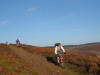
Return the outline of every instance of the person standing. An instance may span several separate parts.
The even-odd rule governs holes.
[[[19,47],[20,45],[20,40],[18,38],[16,41],[16,46]]]
[[[8,41],[5,42],[6,46],[8,46]]]

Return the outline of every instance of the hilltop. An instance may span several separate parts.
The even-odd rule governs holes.
[[[53,48],[37,47],[38,46],[24,45],[22,44],[19,49],[18,47],[17,49],[16,45],[12,44],[7,46],[8,45],[2,44],[0,44],[0,74],[3,75],[3,74],[8,75],[100,75],[100,58],[94,57],[95,56],[91,56],[84,54],[74,53],[69,51],[69,52],[66,53],[68,54],[63,55],[65,63],[65,64],[64,68],[61,67],[56,65],[56,57],[54,53],[54,49]]]
[[[66,50],[70,50],[69,51],[74,53],[85,54],[97,57],[100,57],[100,42],[95,42],[97,43],[90,43],[78,45],[66,45],[64,46]]]
[[[67,51],[67,54],[65,55],[63,55],[66,66],[66,68],[70,68],[68,69],[73,70],[76,72],[79,72],[79,75],[83,75],[81,74],[86,75],[91,75],[89,74],[94,75],[100,75],[100,71],[99,73],[100,67],[100,58],[99,58],[85,54],[79,54],[81,53]],[[23,46],[24,49],[32,53],[37,52],[35,53],[41,54],[45,57],[49,57],[51,59],[49,61],[53,63],[55,63],[56,58],[55,60],[54,49],[52,48],[47,48],[39,47],[29,46],[25,45],[27,46]]]
[[[42,53],[45,53],[43,52],[48,51],[49,53],[49,49],[47,48],[43,48],[32,46],[32,47],[29,45],[21,45],[21,47],[19,48],[15,47],[17,46],[13,44],[11,45],[0,44],[0,75],[64,75],[68,74],[70,75],[74,74],[77,75],[77,73],[70,70],[69,69],[65,70],[60,67],[55,65],[55,64],[52,63],[47,60],[47,56],[46,58],[44,54],[43,56]],[[32,52],[31,50],[32,48]]]
[[[100,57],[100,42],[96,42],[94,43],[90,43],[77,45],[64,45],[65,50],[72,53],[85,54],[91,56]],[[45,47],[48,48],[54,48],[54,46],[47,46],[49,47]]]

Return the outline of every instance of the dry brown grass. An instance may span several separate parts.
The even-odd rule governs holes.
[[[99,75],[100,73],[100,58],[98,58],[96,57],[83,54],[73,53],[68,52],[65,56],[64,54],[64,58],[65,64],[71,64],[77,66],[77,68],[82,68],[78,71],[85,73],[87,73],[95,75]],[[36,52],[37,53],[44,55],[45,57],[49,57],[47,56],[54,58],[55,58],[54,51],[52,48],[44,48],[32,46],[23,45],[25,46],[21,47],[28,51],[32,53]]]

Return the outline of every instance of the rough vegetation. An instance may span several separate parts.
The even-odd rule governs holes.
[[[25,63],[15,54],[11,51],[9,47],[3,44],[0,44],[0,75],[38,75],[34,69],[33,71],[33,67],[32,69],[31,65]]]
[[[26,51],[26,54],[28,53],[30,56],[33,55],[32,57],[33,58],[33,57],[39,57],[36,59],[36,61],[39,61],[40,60],[40,63],[36,63],[35,61],[34,64],[39,64],[37,65],[38,66],[37,69],[35,69],[36,66],[33,67],[31,64],[31,63],[28,64],[28,63],[23,60],[22,60],[22,58],[19,57],[20,56],[13,52],[11,49],[10,46],[13,46],[14,48],[13,49],[17,49],[15,45],[9,45],[8,47],[7,45],[4,44],[0,44],[0,75],[42,75],[42,72],[38,73],[38,71],[37,70],[38,68],[43,67],[44,70],[46,70],[47,72],[52,72],[52,74],[51,73],[48,73],[46,75],[62,75],[63,74],[63,75],[66,75],[67,74],[67,75],[100,75],[100,58],[94,57],[93,56],[85,55],[85,54],[71,53],[71,52],[68,52],[66,54],[63,54],[63,57],[64,57],[65,67],[64,68],[62,68],[56,65],[56,57],[54,53],[54,49],[53,48],[43,48],[43,47],[36,47],[36,46],[31,46],[31,45],[21,45],[21,47],[20,48],[18,48],[18,50],[23,50]],[[48,67],[45,66],[44,67],[43,66],[41,66],[42,62],[44,62],[45,61],[46,65],[48,66]],[[59,72],[63,72],[62,74],[59,73],[57,73],[53,71],[58,71],[59,70]],[[26,58],[26,61],[30,61],[28,60],[28,57],[25,57]],[[51,69],[54,68],[55,70]],[[51,68],[48,68],[48,67],[51,67]],[[51,64],[49,64],[50,62]],[[40,65],[40,67],[38,65]],[[47,69],[49,69],[48,71]],[[46,58],[46,61],[45,61]],[[54,65],[51,65],[54,64]],[[22,54],[20,53],[20,54]],[[46,61],[48,61],[46,62]],[[58,69],[56,70],[56,69]],[[34,55],[35,54],[35,55]],[[27,56],[27,55],[26,56]],[[34,59],[35,60],[35,59]],[[33,62],[32,62],[33,63]],[[40,70],[41,71],[41,70]],[[41,73],[41,74],[40,74]]]
[[[67,52],[66,55],[63,55],[66,66],[67,67],[68,67],[78,72],[89,75],[100,75],[100,58],[94,57],[95,56],[90,56],[88,55],[75,53]],[[56,61],[55,57],[56,58],[54,54],[54,49],[50,48],[44,48],[31,46],[23,45],[23,48],[28,51],[32,53],[35,52],[36,52],[40,54],[41,54],[47,58],[47,60],[55,64],[56,63],[55,59]]]
[[[76,66],[81,69],[79,71],[84,73],[84,72],[88,74],[95,75],[100,75],[100,58],[98,58],[91,56],[85,55],[74,53],[75,54],[71,53],[67,53],[65,57],[65,62]]]

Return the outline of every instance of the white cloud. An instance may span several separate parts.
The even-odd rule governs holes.
[[[35,12],[37,8],[28,8],[25,14],[26,15],[31,15]]]
[[[28,8],[27,11],[28,12],[32,13],[33,12],[37,9],[35,8]]]
[[[0,24],[5,25],[3,24],[8,24],[8,20],[0,20]]]

